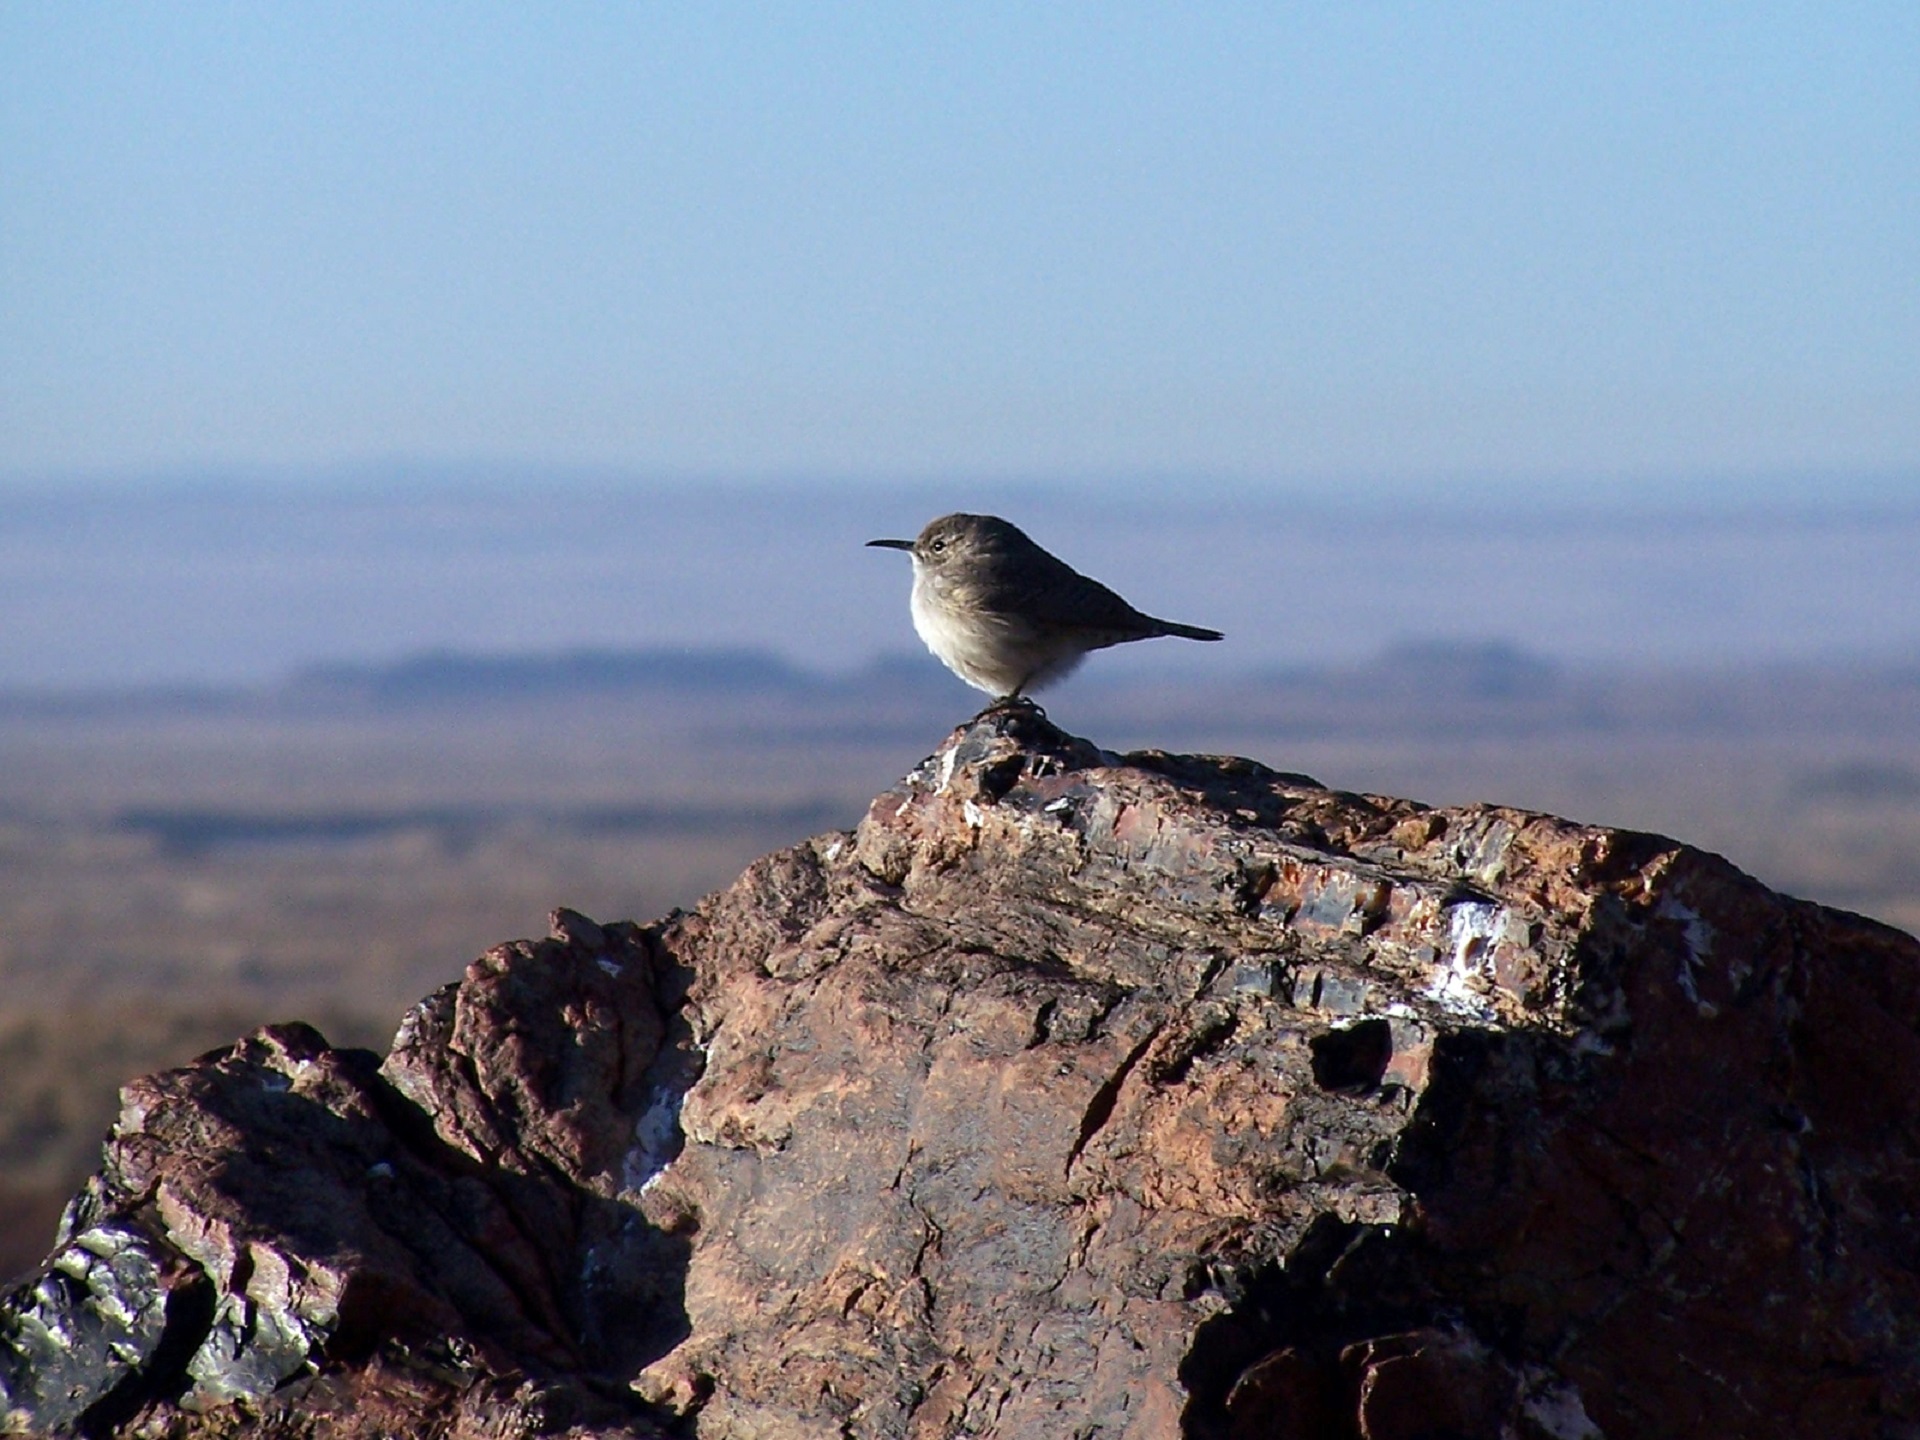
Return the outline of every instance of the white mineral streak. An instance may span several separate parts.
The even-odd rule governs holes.
[[[1532,1389],[1522,1404],[1521,1414],[1554,1440],[1605,1440],[1604,1434],[1586,1413],[1579,1392],[1569,1383],[1540,1376],[1546,1383]]]
[[[1653,913],[1655,919],[1677,922],[1682,926],[1686,952],[1676,973],[1676,982],[1690,1002],[1698,1006],[1704,1004],[1698,990],[1698,980],[1714,950],[1715,930],[1696,910],[1669,894],[1663,896]]]
[[[945,794],[950,787],[958,762],[958,748],[949,748],[942,754],[940,773],[936,788],[936,793]]]
[[[1488,1023],[1498,1017],[1487,991],[1492,976],[1490,944],[1499,935],[1506,918],[1504,907],[1488,902],[1464,901],[1446,908],[1448,923],[1447,952],[1440,967],[1430,980],[1424,993],[1449,1011]]]
[[[644,1193],[655,1182],[671,1160],[677,1132],[682,1093],[672,1087],[656,1085],[650,1092],[647,1106],[635,1124],[635,1144],[625,1157],[622,1178],[623,1189]]]

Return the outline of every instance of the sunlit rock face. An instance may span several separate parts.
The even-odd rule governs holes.
[[[983,714],[873,804],[861,826],[768,857],[693,912],[641,927],[557,913],[553,938],[498,947],[412,1013],[384,1061],[285,1026],[128,1089],[123,1114],[49,1261],[0,1315],[0,1380],[17,1429],[161,1434],[818,1436],[1868,1436],[1920,1422],[1920,944],[1895,930],[1772,894],[1715,857],[1660,839],[1487,806],[1448,810],[1338,792],[1234,758],[1105,753],[1020,706]]]

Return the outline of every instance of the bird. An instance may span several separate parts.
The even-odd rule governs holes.
[[[954,513],[930,521],[915,540],[875,539],[867,545],[908,552],[914,575],[910,607],[915,630],[931,652],[964,682],[993,696],[995,704],[1012,702],[1073,672],[1089,652],[1122,643],[1170,635],[1210,643],[1224,638],[1220,631],[1154,618],[1139,611],[1105,585],[1078,572],[1033,541],[1015,525],[997,516]]]

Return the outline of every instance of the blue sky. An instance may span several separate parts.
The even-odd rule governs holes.
[[[1209,479],[1269,486],[1635,488],[1920,484],[1920,5],[1886,4],[849,5],[14,4],[0,6],[0,482],[233,471],[304,475],[395,462],[510,472],[924,482],[950,476]]]

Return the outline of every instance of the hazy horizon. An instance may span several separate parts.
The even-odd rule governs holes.
[[[249,483],[0,490],[0,688],[269,682],[316,663],[391,660],[436,649],[488,654],[662,647],[763,649],[811,671],[851,671],[882,655],[921,653],[908,616],[905,558],[864,549],[868,538],[908,534],[945,508],[993,508],[1148,611],[1226,630],[1221,647],[1137,646],[1096,658],[1096,674],[1221,675],[1366,659],[1401,641],[1508,642],[1546,658],[1575,663],[1656,664],[1920,658],[1920,505],[1868,487],[1840,499],[1784,492],[1734,505],[1626,500],[1516,504],[1485,496],[1274,493],[1250,487],[895,486],[455,485],[278,485]]]

